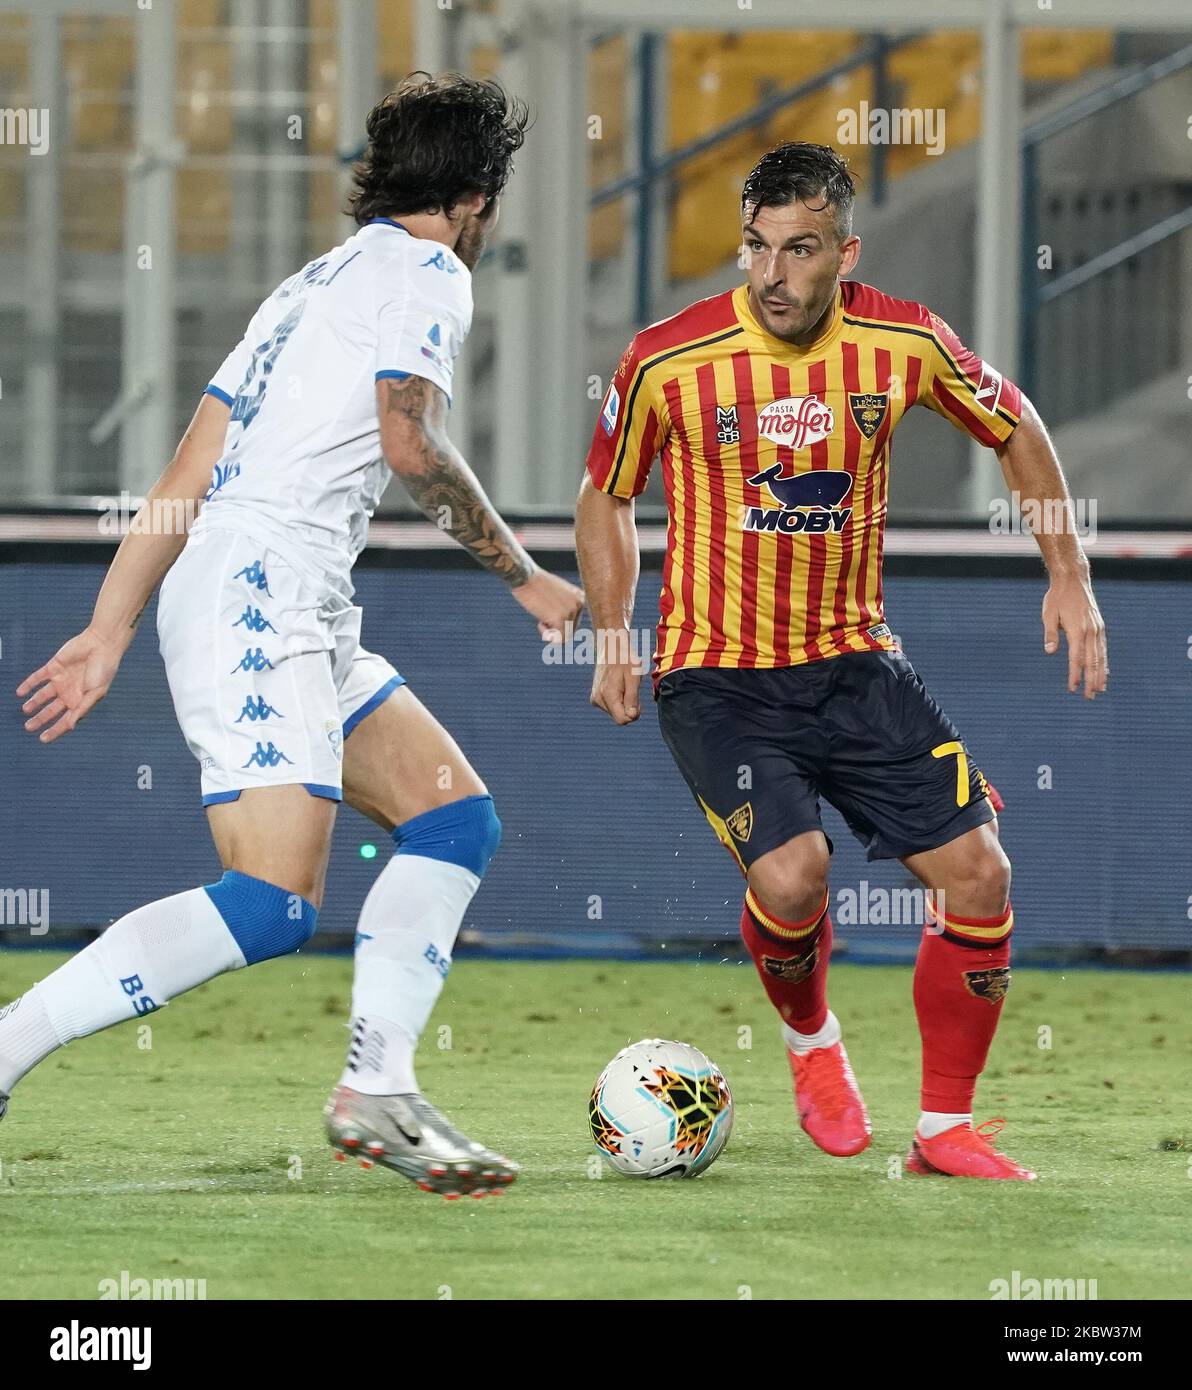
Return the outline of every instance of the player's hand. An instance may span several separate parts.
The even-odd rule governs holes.
[[[118,670],[123,654],[122,648],[88,628],[62,646],[49,662],[26,678],[16,690],[17,697],[29,697],[21,707],[29,717],[24,726],[28,732],[40,732],[39,741],[48,744],[74,729],[78,723],[106,694]]]
[[[538,623],[538,630],[544,642],[553,643],[563,641],[567,632],[579,616],[584,604],[584,595],[581,589],[562,578],[540,568],[536,568],[530,578],[512,590],[514,598]]]
[[[1044,651],[1051,655],[1059,650],[1059,632],[1064,631],[1068,650],[1068,690],[1073,693],[1079,691],[1083,676],[1085,698],[1090,699],[1107,690],[1108,664],[1106,628],[1093,594],[1089,578],[1086,574],[1062,576],[1052,581],[1043,601]]]
[[[616,724],[622,726],[636,721],[640,715],[639,689],[643,671],[632,661],[597,664],[589,703],[609,714]]]

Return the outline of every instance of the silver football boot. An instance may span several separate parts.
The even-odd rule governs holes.
[[[498,1194],[518,1177],[519,1165],[474,1141],[457,1129],[421,1093],[381,1096],[366,1095],[339,1085],[323,1109],[328,1137],[341,1162],[354,1155],[365,1169],[381,1163],[415,1182],[420,1189],[454,1199],[467,1194],[474,1197]]]
[[[6,1114],[9,1098],[10,1098],[8,1094],[0,1092],[0,1120],[2,1120]]]

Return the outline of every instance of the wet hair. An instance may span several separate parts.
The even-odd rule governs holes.
[[[800,200],[814,210],[831,207],[838,241],[843,241],[851,234],[855,184],[844,159],[831,147],[807,142],[787,142],[764,154],[745,180],[742,195],[742,211],[751,222],[759,208],[767,206],[784,206]]]
[[[370,111],[366,124],[368,146],[354,169],[348,211],[359,225],[384,215],[443,212],[449,214],[462,198],[480,192],[488,201],[483,215],[487,215],[513,171],[513,154],[521,148],[530,118],[525,103],[509,97],[497,81],[480,81],[449,72],[436,78],[422,71],[411,73]]]

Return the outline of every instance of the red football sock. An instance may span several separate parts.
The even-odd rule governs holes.
[[[754,962],[770,1000],[788,1025],[802,1034],[813,1034],[823,1027],[827,1015],[826,980],[832,941],[832,931],[827,895],[821,908],[802,922],[786,923],[763,907],[750,889],[746,894],[741,923],[742,938]]]
[[[922,1042],[922,1075],[921,1106],[924,1111],[970,1114],[977,1080],[983,1071],[1010,981],[1010,938],[1014,917],[1008,904],[1003,914],[994,918],[963,918],[948,914],[924,929],[914,975],[914,1001]]]

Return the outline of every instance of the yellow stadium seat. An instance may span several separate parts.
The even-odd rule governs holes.
[[[591,114],[600,120],[598,138],[591,139],[589,145],[589,187],[595,189],[623,175],[629,159],[626,141],[624,98],[626,68],[630,61],[628,44],[623,36],[617,36],[594,47],[590,52],[588,68],[588,88],[592,97]],[[620,252],[624,237],[625,202],[620,199],[592,210],[589,218],[588,239],[589,256],[595,260],[609,259]]]
[[[231,197],[229,177],[225,171],[205,168],[188,168],[184,166],[178,173],[177,196],[178,218],[178,252],[185,255],[202,255],[223,254],[228,250],[231,210]]]
[[[72,148],[82,151],[93,151],[130,148],[132,136],[131,110],[135,51],[135,37],[131,21],[124,19],[82,19],[73,16],[62,24],[62,54],[72,109]]]
[[[69,201],[64,207],[62,225],[64,246],[71,251],[116,253],[122,249],[124,240],[124,205],[125,179],[113,176],[110,170],[81,165],[67,156],[63,173],[64,183],[72,191]]]
[[[199,39],[187,41],[184,37],[179,46],[178,98],[176,104],[177,134],[189,151],[202,154],[227,152],[231,148],[233,128],[233,111],[228,98],[232,84],[232,56],[229,44],[218,40]]]
[[[1109,65],[1113,60],[1113,33],[1108,30],[1081,31],[1047,30],[1026,31],[1023,44],[1023,75],[1029,80],[1070,80],[1091,69]]]

